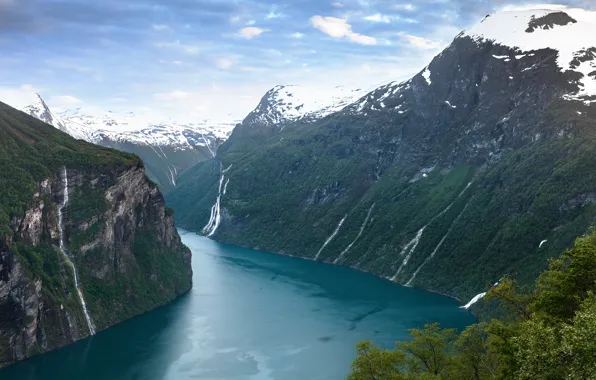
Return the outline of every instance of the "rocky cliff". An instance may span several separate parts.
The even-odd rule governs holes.
[[[181,176],[178,189],[167,196],[181,226],[210,234],[220,241],[354,267],[400,283],[442,292],[466,301],[483,292],[506,274],[530,285],[551,258],[559,253],[596,222],[596,209],[590,195],[596,191],[596,176],[590,167],[596,160],[596,137],[594,133],[596,66],[593,35],[596,24],[583,13],[562,16],[559,12],[539,11],[495,13],[459,36],[412,79],[383,85],[341,110],[313,123],[295,122],[274,128],[262,127],[271,133],[254,136],[254,116],[237,127],[229,140],[220,147],[215,161],[197,165]]]
[[[174,226],[173,217],[156,185],[147,179],[142,162],[135,156],[77,141],[49,126],[0,103],[0,143],[3,152],[0,156],[0,230],[2,234],[0,241],[0,366],[60,347],[169,302],[191,289],[191,252],[182,244]]]

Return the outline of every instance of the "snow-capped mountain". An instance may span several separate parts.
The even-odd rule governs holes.
[[[403,91],[410,90],[413,84],[437,88],[441,86],[447,68],[440,67],[437,63],[443,54],[457,48],[467,40],[473,40],[478,48],[489,45],[500,53],[489,56],[495,71],[500,64],[509,74],[505,83],[509,87],[518,85],[522,78],[535,82],[542,80],[541,75],[553,60],[556,64],[556,70],[568,77],[561,95],[561,99],[580,102],[587,106],[596,102],[596,17],[596,12],[588,12],[581,9],[569,9],[564,12],[538,9],[540,10],[502,12],[487,16],[484,20],[459,34],[450,46],[417,75],[410,79],[401,83],[393,82],[378,88],[347,108],[354,114],[374,112],[389,109],[400,114],[408,112],[408,98]],[[447,95],[443,103],[453,110],[467,105]],[[480,88],[492,79],[486,75],[475,79],[475,87]],[[459,65],[458,70],[464,70],[463,65]]]
[[[142,158],[152,179],[158,183],[164,193],[176,185],[178,174],[196,163],[214,156],[218,146],[226,140],[237,122],[233,121],[215,121],[203,120],[190,124],[183,124],[171,120],[157,121],[153,116],[133,113],[118,114],[111,112],[90,112],[82,108],[78,108],[61,112],[53,112],[39,94],[32,94],[25,104],[11,104],[23,111],[77,138],[93,143],[137,154]]]
[[[344,86],[337,86],[331,89],[319,91],[297,85],[278,85],[267,92],[263,97],[258,105],[245,119],[243,123],[247,125],[271,126],[275,125],[282,129],[287,123],[300,120],[307,121],[313,121],[339,111],[366,93],[366,89],[359,88],[351,89]]]
[[[573,238],[585,233],[596,218],[596,175],[591,164],[596,161],[596,37],[596,12],[571,9],[495,13],[455,37],[452,43],[410,79],[383,85],[320,121],[291,123],[304,115],[292,92],[280,87],[271,91],[219,149],[217,162],[203,162],[189,170],[169,197],[179,227],[198,230],[206,225],[212,238],[233,244],[351,266],[398,282],[468,299],[486,291],[486,286],[508,274],[529,284],[551,257],[573,244]]]

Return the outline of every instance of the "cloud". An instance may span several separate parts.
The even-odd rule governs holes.
[[[305,36],[303,35],[305,34],[298,32],[296,32],[291,35],[294,38],[299,39]]]
[[[422,37],[406,34],[401,34],[401,38],[410,45],[416,48],[421,49],[436,49],[441,46],[440,42],[433,41]]]
[[[152,26],[153,30],[158,31],[166,31],[170,30],[170,27],[168,25],[164,24],[153,24]]]
[[[335,2],[331,3],[332,6],[337,8],[341,8],[344,7],[344,4],[340,2]]]
[[[239,35],[247,39],[251,39],[260,35],[268,31],[270,31],[269,30],[257,27],[246,27],[239,30]]]
[[[272,19],[285,17],[285,15],[279,12],[276,12],[276,7],[273,7],[265,17],[266,20]]]
[[[393,9],[405,11],[413,11],[417,8],[412,4],[397,4],[392,6]]]
[[[48,101],[53,107],[61,109],[68,108],[83,103],[81,100],[75,97],[68,95],[63,95],[61,96],[51,96],[48,100]]]
[[[164,93],[157,93],[152,96],[157,100],[166,101],[178,101],[183,100],[187,98],[189,94],[185,91],[175,90],[175,91]]]
[[[348,23],[346,19],[331,17],[324,17],[317,15],[310,18],[310,21],[313,27],[334,38],[346,38],[352,42],[364,45],[376,45],[376,38],[359,34],[352,31],[352,26]]]
[[[227,70],[231,68],[235,63],[235,60],[231,58],[220,57],[215,60],[215,65],[218,69],[223,70]]]
[[[375,22],[390,23],[392,18],[390,16],[379,14],[381,13],[378,13],[376,14],[364,17],[365,20]]]

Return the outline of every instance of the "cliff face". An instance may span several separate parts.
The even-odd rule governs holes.
[[[530,286],[551,257],[556,256],[596,222],[596,206],[591,195],[595,193],[596,175],[590,167],[596,160],[596,101],[589,91],[595,83],[596,57],[590,48],[577,48],[588,34],[577,33],[574,24],[525,33],[538,18],[531,14],[508,13],[489,17],[472,30],[461,34],[419,73],[403,83],[392,82],[373,91],[342,110],[310,124],[301,121],[275,126],[254,124],[254,114],[235,129],[229,140],[220,147],[214,160],[196,165],[181,175],[178,188],[168,194],[169,203],[176,211],[177,223],[184,228],[209,234],[219,241],[353,267],[403,284],[434,290],[468,301],[507,274]],[[567,34],[575,35],[561,46],[550,47],[542,43]],[[508,30],[515,35],[506,34],[502,41],[488,32]],[[512,22],[521,23],[523,27],[502,28]]]
[[[59,154],[57,158],[43,152],[49,163],[43,171],[31,163],[36,153],[29,148],[46,149],[41,144],[43,136],[32,134],[24,126],[22,130],[12,117],[22,118],[21,114],[5,115],[0,107],[0,129],[0,141],[4,148],[12,148],[15,141],[27,152],[22,155],[27,164],[21,164],[18,159],[11,169],[0,155],[0,173],[23,172],[25,177],[11,178],[9,174],[0,181],[16,194],[17,200],[9,203],[10,193],[2,193],[0,207],[0,346],[0,367],[22,359],[66,345],[132,317],[168,303],[191,288],[191,252],[183,245],[175,228],[171,211],[165,207],[164,200],[156,185],[147,179],[142,162],[132,156],[78,142],[57,131],[50,131],[50,127],[36,121],[35,129],[57,134],[57,139],[64,139],[75,152],[81,149],[82,155],[76,159]],[[85,164],[88,154],[96,155]]]

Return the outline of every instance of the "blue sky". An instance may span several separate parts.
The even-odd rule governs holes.
[[[62,109],[80,106],[119,111],[149,111],[177,119],[243,117],[258,101],[265,91],[277,84],[302,84],[320,92],[331,85],[369,86],[403,78],[418,71],[461,30],[477,22],[488,13],[501,9],[549,2],[481,0],[288,0],[284,2],[265,0],[0,0],[0,100],[8,101],[20,92],[39,91],[53,108]],[[559,0],[552,3],[595,8],[594,0]]]

